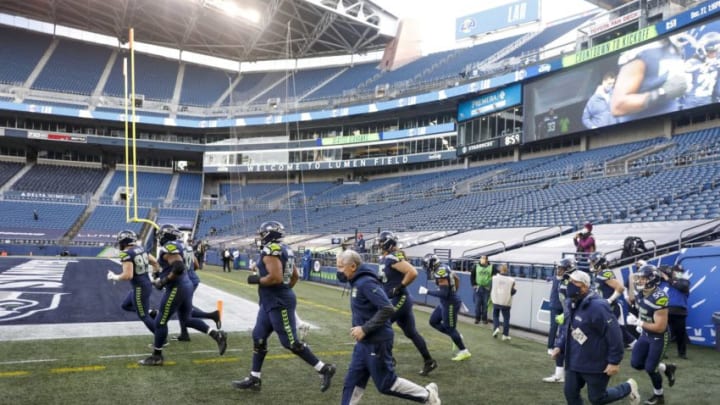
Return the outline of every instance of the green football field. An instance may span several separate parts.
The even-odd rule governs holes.
[[[0,342],[0,404],[184,404],[197,403],[220,404],[339,404],[342,387],[353,345],[349,335],[350,323],[349,300],[339,289],[308,283],[300,283],[295,288],[298,299],[298,311],[303,319],[319,327],[310,331],[307,342],[321,360],[337,364],[338,372],[331,388],[325,393],[319,393],[320,379],[313,369],[279,345],[277,338],[271,337],[267,359],[263,371],[263,386],[261,392],[241,392],[231,388],[230,381],[248,375],[253,346],[249,332],[230,332],[228,353],[219,358],[213,340],[194,334],[191,343],[173,343],[164,350],[166,363],[163,367],[137,367],[136,361],[148,355],[151,336],[118,337]],[[555,367],[548,355],[542,337],[511,330],[512,341],[506,342],[492,338],[489,326],[474,325],[469,317],[458,326],[473,357],[465,362],[452,362],[451,340],[428,326],[428,310],[415,309],[418,326],[439,366],[429,377],[417,375],[423,361],[410,341],[396,329],[395,353],[398,375],[424,385],[436,381],[444,404],[563,404],[562,384],[542,383],[541,378],[550,375]],[[720,404],[720,353],[710,348],[690,347],[688,360],[677,359],[674,346],[669,346],[669,361],[678,364],[677,382],[673,388],[666,387],[666,404]],[[222,273],[217,267],[211,267],[199,273],[204,283],[251,300],[256,300],[257,290],[245,283],[246,272]],[[646,374],[631,369],[629,365],[630,352],[626,352],[620,375],[613,378],[611,385],[632,377],[638,381],[643,398],[651,395],[651,386]],[[366,404],[397,404],[408,402],[379,394],[370,382],[362,402]]]

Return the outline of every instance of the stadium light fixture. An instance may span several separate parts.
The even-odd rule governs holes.
[[[202,3],[206,6],[233,18],[242,18],[254,24],[259,24],[262,16],[258,10],[250,7],[242,7],[232,0],[206,0]]]

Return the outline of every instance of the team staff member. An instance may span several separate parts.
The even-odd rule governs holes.
[[[689,340],[686,329],[686,320],[688,313],[688,306],[687,302],[689,297],[690,284],[688,279],[684,277],[683,269],[679,265],[671,266],[661,266],[661,275],[664,281],[661,286],[668,296],[669,300],[668,305],[669,312],[668,323],[671,335],[673,336],[677,345],[678,356],[683,359],[687,359],[687,344]]]
[[[562,352],[565,356],[565,375],[564,394],[568,405],[583,404],[580,394],[581,388],[587,384],[589,401],[593,404],[604,404],[616,401],[629,396],[632,404],[636,405],[640,403],[637,383],[632,379],[609,389],[607,388],[610,377],[618,373],[623,356],[624,350],[620,328],[606,301],[590,291],[590,277],[586,272],[576,271],[570,274],[567,286],[567,297],[570,301],[570,310],[563,326],[564,331],[559,338],[553,351],[553,358]]]
[[[371,268],[363,264],[359,253],[347,249],[336,258],[338,280],[344,283],[349,281],[351,288],[350,299],[352,323],[350,334],[356,342],[343,387],[341,405],[354,405],[359,403],[364,393],[368,381],[371,376],[378,390],[383,394],[428,404],[440,405],[441,401],[438,394],[438,389],[436,383],[431,383],[424,387],[396,375],[393,363],[392,353],[394,334],[390,320],[395,308],[385,293],[378,277]]]
[[[395,311],[391,321],[396,322],[404,333],[413,343],[424,359],[424,364],[420,374],[427,375],[437,367],[437,362],[431,357],[424,338],[417,332],[413,310],[413,301],[411,296],[407,291],[407,286],[411,284],[417,276],[417,270],[406,260],[403,252],[398,249],[396,235],[389,231],[383,231],[377,238],[380,248],[384,257],[380,265],[378,274],[386,294],[392,301]]]
[[[635,325],[640,336],[632,349],[631,366],[638,370],[645,370],[650,377],[653,387],[653,396],[644,402],[647,405],[664,404],[664,395],[661,372],[667,376],[670,386],[674,386],[676,366],[672,364],[667,364],[660,362],[668,342],[668,306],[669,300],[667,295],[659,286],[661,278],[660,273],[654,265],[643,265],[635,275],[635,298],[640,318],[628,314],[627,321],[630,325]]]
[[[280,241],[285,235],[284,225],[276,221],[268,221],[261,224],[257,231],[259,238],[257,242],[261,249],[260,258],[257,264],[258,273],[248,276],[248,283],[258,285],[259,307],[255,326],[252,333],[253,345],[252,367],[249,377],[231,382],[236,389],[248,389],[256,391],[261,389],[261,371],[267,352],[267,340],[272,332],[276,333],[282,345],[315,369],[322,378],[320,389],[323,393],[329,388],[336,369],[334,364],[326,364],[319,360],[308,346],[297,337],[295,312],[296,306],[296,297],[293,288],[298,279],[299,275],[294,263],[294,256],[291,248]]]
[[[480,260],[472,270],[470,276],[471,284],[474,290],[474,296],[476,305],[475,312],[475,325],[481,322],[484,324],[488,324],[488,313],[492,279],[493,273],[493,266],[488,261],[487,256],[481,256]]]

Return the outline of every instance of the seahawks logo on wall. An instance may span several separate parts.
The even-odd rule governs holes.
[[[320,272],[321,267],[320,262],[316,260],[313,265],[313,271],[316,272]]]

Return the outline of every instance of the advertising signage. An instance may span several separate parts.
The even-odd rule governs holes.
[[[717,79],[720,68],[720,20],[715,20],[624,51],[601,57],[591,62],[537,80],[524,86],[524,143],[576,132],[595,129],[720,102],[720,84]]]
[[[456,26],[455,33],[456,40],[481,35],[486,33],[503,29],[539,20],[539,11],[540,13],[539,0],[522,0],[469,15],[461,17],[456,19]]]
[[[484,94],[475,99],[465,101],[460,103],[458,109],[458,121],[462,121],[503,110],[509,107],[521,104],[522,89],[519,83],[499,90]]]

